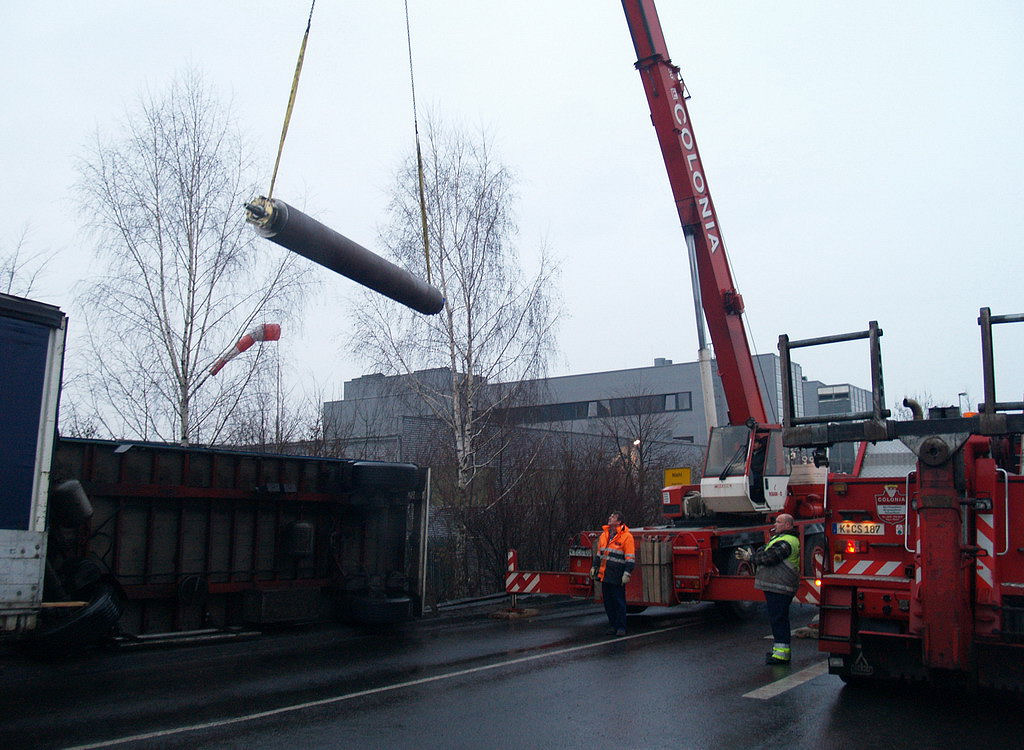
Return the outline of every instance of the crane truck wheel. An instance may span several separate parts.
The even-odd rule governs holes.
[[[762,608],[762,603],[749,601],[720,601],[715,603],[716,609],[733,619],[741,621],[748,621],[758,617]],[[738,560],[730,552],[726,560],[726,575],[753,575],[754,570],[750,563]]]
[[[804,542],[804,547],[801,554],[803,563],[803,575],[816,577],[820,578],[824,571],[824,565],[826,557],[826,547],[823,533],[815,533],[806,535]]]

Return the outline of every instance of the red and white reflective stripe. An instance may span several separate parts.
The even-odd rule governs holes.
[[[515,550],[509,550],[507,554],[507,573],[511,573],[515,571],[517,567],[517,554]]]
[[[976,514],[976,522],[977,544],[986,554],[976,556],[976,570],[979,599],[983,599],[981,595],[983,590],[990,593],[994,590],[994,543],[995,535],[993,514]]]
[[[537,589],[541,581],[541,573],[533,573],[511,572],[506,577],[506,592],[518,594],[522,593],[531,593]]]
[[[801,587],[798,591],[796,598],[798,602],[806,604],[817,605],[820,603],[820,584],[819,579],[810,578],[803,581],[806,585]]]
[[[798,601],[808,604],[817,605],[820,603],[820,580],[823,574],[825,562],[825,551],[821,546],[816,546],[812,551],[813,578],[805,579],[806,587],[801,587],[796,597]]]
[[[902,569],[905,564],[901,561],[859,560],[845,559],[834,568],[833,573],[837,574],[848,575],[882,576],[903,577]]]

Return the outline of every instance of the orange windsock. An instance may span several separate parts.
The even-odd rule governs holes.
[[[250,348],[255,342],[276,341],[280,339],[281,333],[281,325],[274,323],[264,323],[256,326],[239,339],[237,343],[227,352],[215,361],[210,370],[210,375],[215,375],[234,357]]]

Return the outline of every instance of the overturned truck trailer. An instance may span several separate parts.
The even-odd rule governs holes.
[[[422,612],[428,495],[428,471],[414,465],[254,453],[212,448],[60,438],[51,468],[54,485],[81,484],[81,494],[55,494],[51,508],[48,595],[92,601],[79,614],[103,605],[102,597],[119,600],[118,631],[129,636],[340,618],[373,622],[402,620]],[[59,616],[52,624],[64,631]],[[46,622],[37,637],[46,638]]]
[[[152,443],[58,438],[56,428],[67,319],[57,307],[0,293],[0,640],[19,639],[49,654],[118,633],[127,636],[268,625],[332,618],[374,622],[402,620],[423,612],[429,482],[427,470],[414,465],[272,454]]]

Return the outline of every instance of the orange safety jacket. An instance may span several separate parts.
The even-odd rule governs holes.
[[[603,525],[603,532],[598,541],[597,549],[598,557],[595,561],[595,565],[599,565],[598,579],[608,584],[622,585],[622,575],[627,572],[631,572],[635,565],[635,544],[632,534],[625,525],[620,523],[617,533],[610,538],[608,525]]]

